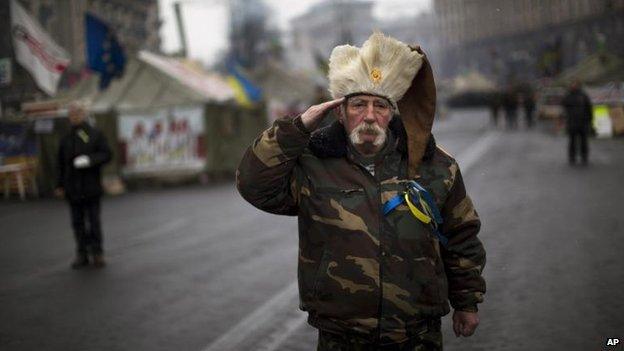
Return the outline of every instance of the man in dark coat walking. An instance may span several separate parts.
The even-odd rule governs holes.
[[[102,233],[100,219],[100,199],[102,194],[101,177],[100,167],[111,160],[111,152],[104,136],[100,131],[85,122],[86,113],[86,106],[80,102],[74,102],[69,107],[68,116],[71,127],[70,132],[61,139],[58,155],[58,163],[59,177],[55,192],[57,196],[64,197],[68,200],[71,211],[71,220],[77,247],[77,255],[70,267],[77,269],[88,266],[90,252],[95,267],[100,268],[105,266],[102,245]],[[88,230],[85,222],[89,223]]]
[[[507,90],[503,98],[503,107],[505,112],[506,120],[506,125],[507,129],[517,129],[517,117],[518,99],[515,90],[510,86]]]
[[[580,146],[581,161],[583,165],[587,165],[588,159],[588,145],[587,138],[590,131],[593,114],[591,100],[581,88],[579,82],[573,82],[567,94],[562,101],[566,118],[567,131],[569,136],[569,145],[568,149],[569,163],[575,165],[577,150]]]
[[[501,93],[497,91],[490,95],[489,104],[490,111],[492,124],[494,127],[498,127],[498,123],[499,111],[502,104],[503,97]]]
[[[533,127],[534,117],[535,106],[535,102],[534,93],[530,89],[524,93],[522,101],[523,101],[524,113],[527,128],[530,129]]]

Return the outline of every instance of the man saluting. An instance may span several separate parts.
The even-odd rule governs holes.
[[[482,302],[486,286],[481,274],[485,261],[485,251],[477,236],[480,220],[466,192],[457,161],[437,146],[431,132],[435,107],[435,87],[431,68],[422,51],[375,32],[360,48],[345,45],[334,48],[329,63],[330,91],[334,100],[313,106],[294,119],[281,119],[257,138],[244,155],[237,173],[237,186],[242,196],[257,208],[271,213],[298,216],[299,228],[298,278],[301,308],[309,313],[308,323],[319,329],[319,350],[442,350],[440,318],[454,308],[453,325],[456,336],[471,336],[478,324],[477,304]],[[332,109],[337,110],[338,120],[329,126],[316,130],[318,122]]]

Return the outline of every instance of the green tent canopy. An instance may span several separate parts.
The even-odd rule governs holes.
[[[562,72],[556,81],[557,84],[566,86],[575,81],[585,84],[602,84],[611,82],[624,80],[624,60],[615,55],[608,53],[596,53],[591,55],[574,66]]]

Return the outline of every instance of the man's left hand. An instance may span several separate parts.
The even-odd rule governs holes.
[[[456,337],[462,336],[467,337],[472,335],[477,327],[479,323],[479,318],[477,312],[471,312],[461,311],[455,310],[453,316],[453,329]]]

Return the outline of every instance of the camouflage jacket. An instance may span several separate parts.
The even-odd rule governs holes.
[[[470,199],[466,194],[461,174],[455,160],[435,145],[431,137],[416,180],[433,194],[444,220],[442,233],[450,239],[447,248],[441,246],[429,227],[416,219],[405,205],[401,205],[385,217],[382,211],[383,204],[398,193],[404,191],[407,181],[407,152],[405,130],[400,118],[394,118],[388,127],[395,137],[395,148],[376,164],[374,176],[356,162],[348,147],[344,128],[338,122],[310,134],[298,118],[278,120],[258,137],[245,153],[237,172],[237,187],[242,196],[254,206],[270,213],[298,216],[299,230],[298,278],[301,309],[309,312],[309,323],[320,329],[354,335],[365,340],[387,344],[402,342],[426,328],[426,320],[447,314],[450,310],[448,300],[455,309],[475,311],[485,291],[485,283],[481,275],[485,260],[484,248],[476,236],[480,226],[480,221]]]

